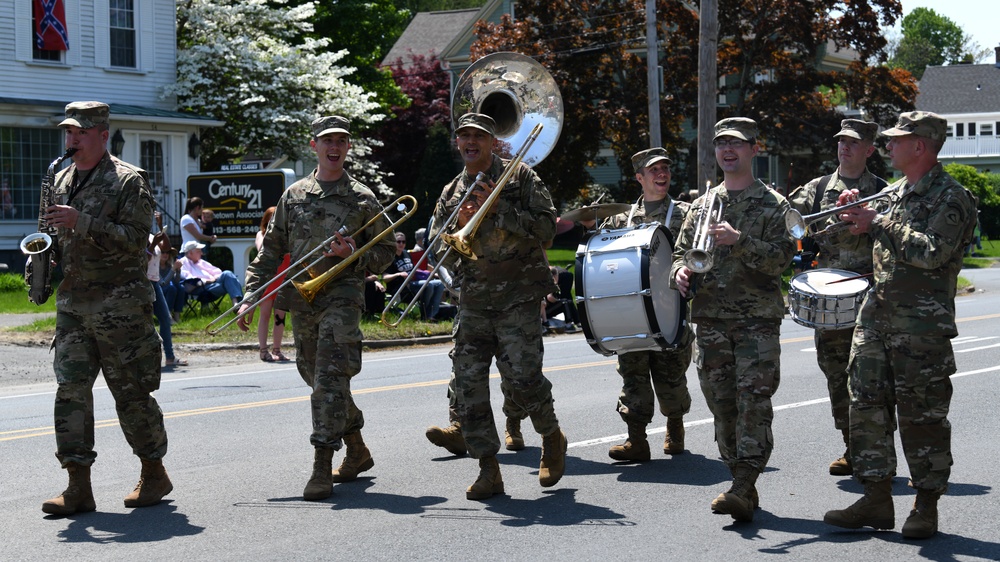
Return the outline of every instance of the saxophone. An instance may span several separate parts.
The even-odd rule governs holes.
[[[57,229],[47,224],[44,217],[47,208],[53,204],[53,186],[55,171],[65,159],[77,152],[78,148],[69,148],[63,155],[52,161],[42,179],[40,203],[38,222],[38,232],[25,237],[20,244],[21,251],[29,257],[25,270],[25,281],[29,288],[29,301],[37,305],[41,305],[46,302],[53,292],[51,285],[51,264],[53,248]]]

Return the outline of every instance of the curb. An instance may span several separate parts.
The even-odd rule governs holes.
[[[385,348],[441,344],[450,342],[452,339],[451,335],[436,336],[402,339],[380,340],[362,341],[363,347],[367,349],[387,349]],[[245,342],[243,343],[196,343],[186,344],[178,343],[174,344],[174,348],[191,351],[246,350],[257,351],[259,347],[256,342]]]

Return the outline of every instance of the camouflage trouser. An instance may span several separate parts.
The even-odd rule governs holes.
[[[894,442],[897,415],[901,443],[910,471],[911,485],[916,488],[942,492],[946,490],[953,460],[951,452],[951,425],[947,418],[952,394],[950,375],[957,371],[950,339],[943,336],[922,336],[903,334],[887,334],[858,326],[855,331],[850,363],[851,419],[850,438],[854,476],[860,480],[882,480],[894,475],[897,463]]]
[[[817,362],[826,377],[833,418],[837,429],[847,429],[849,425],[849,413],[850,407],[848,363],[850,355],[854,328],[850,327],[846,329],[830,330],[816,330],[814,337],[817,353]]]
[[[455,404],[462,426],[462,432],[471,457],[478,458],[495,455],[499,451],[500,445],[490,401],[489,370],[494,356],[503,382],[509,385],[510,400],[520,412],[526,412],[531,419],[534,429],[541,435],[548,435],[559,427],[554,409],[550,383],[542,372],[543,347],[542,342],[542,329],[537,302],[530,301],[503,311],[479,311],[462,307],[459,312],[460,323],[454,334],[455,345],[451,352],[455,377]]]
[[[528,413],[511,399],[511,385],[506,379],[501,378],[500,388],[504,399],[502,406],[502,410],[506,417],[522,420],[528,417]],[[449,399],[449,421],[451,424],[460,423],[460,418],[456,406],[455,377],[454,368],[452,370],[447,390],[447,395]],[[453,324],[453,337],[457,331],[460,321],[456,318]]]
[[[688,345],[675,350],[653,351],[637,351],[618,355],[618,372],[624,380],[617,409],[623,420],[630,426],[647,426],[653,419],[654,396],[659,405],[660,413],[668,417],[679,417],[689,412],[691,404],[691,399],[687,386],[686,371],[691,361],[692,353],[692,346]]]
[[[715,436],[723,461],[732,469],[739,463],[761,471],[765,468],[773,447],[772,423],[773,415],[771,399],[780,382],[780,324],[776,321],[701,321],[697,326],[695,360],[702,389],[715,421]]]
[[[360,430],[364,424],[363,414],[354,402],[350,388],[351,378],[360,372],[362,365],[362,336],[359,326],[362,310],[357,306],[339,305],[316,311],[295,311],[294,339],[296,348],[296,364],[301,377],[313,390],[310,398],[313,429],[309,442],[315,447],[340,449],[343,436]]]
[[[151,322],[152,307],[152,303],[145,307],[103,313],[80,315],[57,311],[56,321],[54,369],[58,385],[54,409],[54,423],[57,446],[56,456],[64,467],[71,462],[90,466],[96,457],[95,451],[93,386],[100,370],[115,401],[120,426],[135,455],[144,459],[160,459],[166,454],[168,443],[161,410],[151,393],[159,388],[161,371],[161,341]]]

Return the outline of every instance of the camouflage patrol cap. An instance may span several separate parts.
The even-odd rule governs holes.
[[[750,141],[757,138],[758,134],[757,123],[752,119],[741,117],[734,117],[721,120],[715,125],[715,134],[713,140],[723,136],[732,136],[746,141]]]
[[[935,113],[922,111],[901,113],[895,127],[882,132],[882,135],[893,137],[897,136],[914,135],[942,142],[947,138],[947,120]]]
[[[632,156],[631,160],[635,173],[640,173],[643,169],[652,165],[657,162],[664,160],[669,164],[673,163],[666,155],[666,149],[659,147],[656,147],[638,152]]]
[[[460,116],[456,129],[456,133],[463,128],[469,127],[479,129],[495,137],[496,124],[493,118],[488,115],[479,113],[467,113]]]
[[[878,124],[857,119],[844,119],[841,123],[841,131],[834,135],[834,138],[844,136],[860,140],[873,142],[878,131]]]
[[[72,102],[65,106],[65,119],[59,123],[59,127],[74,126],[84,129],[89,129],[101,124],[109,124],[109,106],[105,103],[94,101],[85,101],[83,102]]]
[[[339,133],[350,135],[350,122],[347,118],[340,116],[324,116],[316,119],[312,122],[311,127],[314,138],[318,138],[328,134]]]

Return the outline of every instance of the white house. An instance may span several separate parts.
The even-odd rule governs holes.
[[[111,149],[124,160],[148,170],[158,206],[172,235],[179,234],[177,225],[183,212],[187,174],[199,171],[198,140],[202,128],[223,126],[221,121],[175,111],[176,99],[161,97],[163,87],[176,81],[176,0],[55,0],[56,10],[63,9],[64,16],[56,27],[64,23],[68,50],[40,50],[35,43],[33,7],[41,1],[19,0],[0,3],[0,120],[0,186],[3,195],[0,210],[0,263],[7,263],[13,271],[21,271],[24,261],[18,248],[21,238],[37,230],[41,178],[51,161],[64,152],[62,132],[55,126],[62,118],[65,105],[74,100],[99,100],[111,105]]]
[[[1000,47],[995,47],[996,61],[992,64],[933,66],[927,67],[919,85],[919,94],[916,101],[916,109],[937,113],[948,120],[948,138],[939,155],[942,162],[972,165],[981,171],[1000,172]]]

